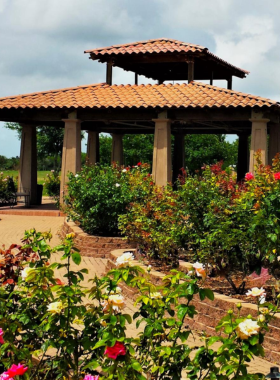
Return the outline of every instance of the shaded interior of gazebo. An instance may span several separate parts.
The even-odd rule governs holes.
[[[179,173],[179,169],[184,167],[184,134],[235,134],[239,136],[238,164],[237,171],[238,179],[242,179],[247,171],[254,171],[256,150],[260,150],[263,164],[270,164],[276,153],[280,152],[280,127],[279,123],[280,103],[268,99],[239,92],[232,90],[232,77],[245,78],[249,73],[228,63],[211,53],[207,48],[170,39],[157,39],[85,51],[91,59],[106,63],[106,83],[102,83],[0,98],[0,122],[19,122],[23,127],[20,160],[19,187],[30,190],[31,205],[37,201],[37,173],[36,126],[47,125],[65,128],[61,175],[61,191],[65,191],[68,172],[76,173],[81,168],[81,129],[88,131],[88,159],[91,165],[99,161],[98,135],[102,132],[110,133],[113,139],[111,160],[123,164],[122,138],[124,134],[154,134],[154,143],[152,172],[156,185],[163,186]],[[135,73],[135,82],[131,85],[112,85],[113,67],[119,67]],[[138,85],[138,74],[158,81],[158,84]],[[213,80],[226,80],[228,84],[227,89],[213,86]],[[171,134],[174,135],[174,156],[172,161],[171,152]],[[164,84],[170,80],[181,80],[187,83]],[[248,150],[248,139],[251,135],[251,146]],[[198,80],[209,80],[209,84],[202,83]],[[269,143],[267,138],[270,134]]]

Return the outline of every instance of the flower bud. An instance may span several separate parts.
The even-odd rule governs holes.
[[[280,294],[278,294],[277,297],[277,299],[280,299]]]
[[[266,319],[264,315],[262,314],[258,316],[258,321],[262,323],[265,322]]]
[[[229,315],[232,315],[233,314],[233,310],[231,309],[229,309],[228,312]]]
[[[252,315],[250,313],[247,317],[247,319],[252,319]]]
[[[242,304],[241,303],[237,303],[236,306],[239,310],[240,309],[242,308]]]

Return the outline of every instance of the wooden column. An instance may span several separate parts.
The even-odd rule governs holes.
[[[25,192],[30,194],[29,202],[34,205],[37,204],[37,157],[36,134],[36,126],[32,125],[27,125],[23,124],[22,127],[21,148],[20,155],[20,164],[18,184],[18,192],[23,193]],[[26,197],[26,202],[28,199]]]
[[[276,154],[279,153],[280,153],[280,124],[271,124],[269,129],[270,129],[269,139],[268,156],[268,164],[271,165],[272,165],[272,161]]]
[[[237,180],[239,181],[243,179],[244,179],[245,175],[249,170],[249,154],[248,137],[249,137],[247,133],[241,133],[237,136],[239,136],[238,151],[237,174]]]
[[[152,121],[155,121],[154,150],[153,151],[153,158],[152,175],[156,185],[159,186],[166,186],[169,181],[170,183],[172,179],[171,172],[172,168],[171,167],[171,121],[168,119],[159,118]]]
[[[63,196],[68,192],[66,187],[68,180],[68,175],[70,172],[74,174],[81,170],[81,121],[77,119],[64,119],[65,125],[64,138],[63,142],[62,165],[61,171],[60,202],[63,203]]]
[[[267,142],[267,124],[269,121],[269,119],[263,119],[256,114],[249,120],[252,122],[251,143],[250,154],[250,158],[249,171],[254,173],[256,163],[255,156],[256,153],[259,149],[261,152],[261,160],[264,165],[267,165],[268,161]]]
[[[106,68],[106,83],[110,85],[112,85],[112,74],[113,64],[110,60],[108,63],[107,61]]]
[[[124,135],[112,133],[112,145],[111,162],[116,162],[120,165],[123,165],[123,139],[122,141],[123,136]]]
[[[135,73],[135,85],[138,85],[138,75],[139,74]]]
[[[231,91],[232,87],[232,75],[231,77],[227,79],[227,89],[230,89]]]
[[[99,162],[99,133],[97,132],[92,131],[88,131],[87,151],[87,157],[88,163],[89,165],[93,165]]]
[[[188,64],[188,83],[192,82],[194,79],[194,60],[190,58],[187,62]]]
[[[173,174],[172,182],[175,183],[177,179],[179,174],[181,174],[180,168],[185,168],[185,137],[184,133],[177,133],[175,134],[174,135],[174,141],[173,162],[173,170],[172,174]]]

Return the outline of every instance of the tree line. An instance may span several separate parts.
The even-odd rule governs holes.
[[[237,159],[238,141],[230,142],[226,141],[226,135],[201,135],[185,135],[185,165],[189,172],[193,173],[204,165],[209,164],[223,160],[225,166],[236,165]],[[38,170],[59,170],[61,166],[61,161],[63,142],[64,129],[55,127],[45,126],[39,126],[37,129],[37,150]],[[123,136],[124,158],[124,164],[127,166],[133,166],[139,161],[152,164],[153,148],[153,142],[154,138],[153,134],[141,135],[131,135],[127,134]],[[100,154],[100,163],[109,165],[110,161],[112,145],[112,137],[107,134],[100,134],[99,138]],[[0,155],[0,170],[17,170],[19,166],[19,157],[7,158]],[[4,127],[16,131],[18,137],[20,140],[22,130],[21,126],[16,123],[6,123]],[[86,154],[82,152],[82,163],[86,163]],[[173,139],[172,139],[172,152],[174,148]],[[83,132],[81,138],[86,138]]]

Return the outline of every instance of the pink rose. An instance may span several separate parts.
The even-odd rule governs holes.
[[[125,355],[126,353],[126,349],[124,345],[120,342],[117,341],[113,347],[109,347],[107,346],[104,354],[108,356],[108,357],[112,359],[116,359],[117,357],[121,355]]]
[[[0,380],[9,380],[7,379],[11,380],[15,380],[11,378],[10,378],[8,374],[6,373],[8,372],[5,372],[0,375]]]
[[[83,380],[99,380],[99,375],[94,376],[92,375],[86,375]]]
[[[274,173],[274,179],[276,180],[280,180],[280,172],[276,172],[278,173]]]
[[[24,367],[22,364],[18,364],[18,365],[13,364],[11,368],[6,371],[5,373],[9,375],[10,378],[13,378],[14,376],[23,375],[28,369],[28,367]]]
[[[254,177],[253,173],[250,172],[246,174],[245,177],[246,180],[249,181],[253,179],[254,179]]]
[[[0,344],[4,344],[4,340],[3,337],[4,333],[1,327],[0,329]]]

